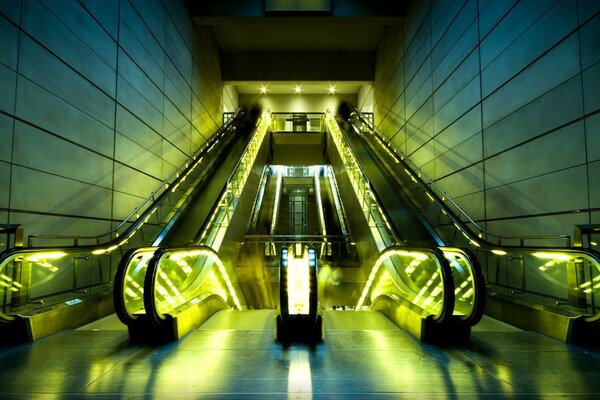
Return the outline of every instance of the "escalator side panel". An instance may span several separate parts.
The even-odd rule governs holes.
[[[231,174],[236,164],[242,155],[249,139],[247,135],[237,135],[231,142],[222,148],[209,167],[210,171],[208,171],[207,176],[200,184],[195,191],[194,197],[184,211],[174,226],[170,229],[161,245],[177,246],[186,245],[193,241],[210,215],[220,195],[226,181]]]
[[[263,292],[270,291],[268,282],[263,282],[264,278],[268,276],[265,266],[251,265],[256,270],[248,277],[248,270],[244,269],[238,271],[238,268],[243,268],[238,262],[244,238],[248,229],[257,192],[258,192],[263,171],[269,155],[270,143],[270,135],[266,134],[257,155],[257,156],[237,204],[221,246],[218,252],[220,257],[226,266],[234,266],[231,276],[233,280],[237,280],[238,284],[242,284],[242,280],[250,279],[251,281],[255,279],[260,279],[260,290],[257,291],[258,299],[249,298],[245,299],[247,303],[253,306],[262,302],[268,302],[269,295]]]
[[[409,245],[414,246],[429,247],[438,245],[427,226],[425,221],[417,215],[418,212],[406,198],[402,195],[402,191],[398,184],[388,170],[382,166],[376,157],[374,157],[370,150],[352,129],[346,129],[344,132],[349,144],[353,150],[358,161],[368,177],[370,183],[374,188],[383,207],[386,211],[400,239]]]

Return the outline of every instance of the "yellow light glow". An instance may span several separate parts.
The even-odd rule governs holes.
[[[299,358],[293,358],[290,363],[288,375],[288,394],[295,394],[293,397],[288,395],[288,398],[306,398],[308,399],[312,398],[312,382],[310,364],[308,357],[307,349],[300,353]],[[309,396],[301,396],[304,394]]]
[[[309,260],[308,251],[305,249],[303,256],[298,258],[291,252],[288,253],[288,260],[287,285],[289,308],[290,315],[305,315],[309,314],[309,300],[310,296],[309,277]]]
[[[330,85],[328,90],[329,94],[333,94],[337,91],[336,90],[335,86],[331,85]]]
[[[534,256],[543,259],[550,259],[556,261],[567,261],[573,258],[572,256],[564,253],[560,253],[540,252],[537,252],[533,253]]]
[[[497,255],[501,255],[502,256],[507,254],[507,252],[502,250],[496,249],[491,250],[492,253]]]
[[[412,273],[417,265],[428,258],[427,254],[419,252],[394,249],[388,249],[381,253],[381,254],[373,266],[358,303],[354,310],[358,311],[361,309],[374,281],[376,275],[382,263],[392,256],[402,256],[415,258],[413,259],[407,268],[407,273]]]
[[[266,86],[262,85],[261,86],[260,90],[261,94],[266,94],[268,89],[267,88]]]
[[[58,259],[63,257],[67,254],[64,252],[59,252],[47,252],[37,253],[32,255],[25,258],[27,261],[36,262],[37,262],[50,259]]]
[[[301,86],[297,85],[296,84],[294,91],[295,89],[295,93],[297,94],[300,94],[302,90]]]

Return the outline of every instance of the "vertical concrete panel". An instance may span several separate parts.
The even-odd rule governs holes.
[[[580,29],[580,37],[582,70],[584,70],[600,61],[600,15],[598,15]]]
[[[151,53],[141,44],[132,31],[126,24],[122,23],[120,29],[120,44],[121,48],[149,78],[156,86],[162,90],[164,78],[163,67],[163,61],[159,63]]]
[[[551,213],[588,208],[587,166],[583,165],[553,173],[539,176],[486,190],[487,217],[493,219],[534,214]]]
[[[409,8],[405,20],[410,22],[405,25],[405,44],[407,45],[412,42],[418,30],[424,25],[429,27],[431,25],[430,18],[431,17],[429,12],[431,0],[416,0]]]
[[[59,214],[74,215],[93,218],[110,218],[110,191],[111,190],[38,171],[14,165],[12,172],[11,208]]]
[[[539,60],[522,72],[484,101],[483,110],[484,126],[488,126],[555,87],[571,78],[579,72],[579,51],[577,39],[573,36],[556,47]],[[487,84],[482,81],[483,86]]]
[[[0,191],[0,208],[9,208],[10,186],[10,178],[11,164],[7,162],[0,161],[0,188],[3,188]]]
[[[600,10],[600,2],[593,0],[577,0],[577,4],[579,17],[579,22],[582,23],[586,21]]]
[[[13,113],[15,108],[15,91],[17,79],[17,74],[13,69],[9,68],[2,64],[0,64],[0,86],[2,89],[2,94],[0,97],[0,110],[4,111],[8,113]]]
[[[111,157],[113,152],[113,128],[110,128],[36,84],[25,78],[19,78],[16,111],[18,117],[33,124],[46,129],[60,136],[73,141],[107,156]]]
[[[508,13],[481,42],[481,57],[482,69],[486,66],[500,54],[539,18],[552,6],[555,0],[521,0]]]
[[[435,35],[432,40],[434,45],[432,53],[432,57],[434,65],[439,64],[443,58],[447,55],[476,19],[477,13],[477,7],[476,0],[468,0],[458,14],[451,24],[437,43],[436,42]],[[461,4],[463,2],[457,1],[453,3]],[[433,25],[431,30],[435,29],[435,25]],[[452,14],[449,15],[453,18]]]
[[[481,134],[478,133],[458,144],[451,149],[443,153],[437,144],[437,142],[435,147],[437,155],[436,161],[434,178],[438,179],[473,164],[479,162],[482,158],[482,151]]]
[[[480,86],[479,77],[477,76],[466,85],[449,101],[437,110],[434,117],[434,128],[436,132],[441,131],[462,115],[466,113],[478,103],[480,99]]]
[[[95,18],[91,15],[75,0],[63,0],[59,1],[51,0],[42,0],[42,4],[76,35],[81,41],[97,55],[101,57],[112,69],[116,69],[116,64],[117,48],[115,40],[99,25]]]
[[[588,160],[591,162],[600,160],[600,113],[589,117],[585,119],[586,140],[587,154]]]
[[[479,70],[478,52],[472,52],[462,63],[434,93],[434,106],[436,110],[441,108],[447,103],[469,84],[472,84],[473,78],[478,76]],[[476,100],[479,101],[480,97],[478,92],[476,95]]]
[[[114,96],[115,85],[114,70],[113,66],[105,60],[94,51],[54,14],[38,1],[32,0],[24,2],[22,24],[22,28],[56,55],[108,94]],[[44,21],[43,25],[38,21]]]
[[[584,97],[585,113],[591,113],[599,109],[600,109],[600,63],[598,63],[587,70],[583,74],[583,85]]]
[[[6,18],[0,15],[0,38],[3,38],[0,41],[0,63],[1,63],[10,68],[16,70],[17,66],[18,44],[18,40],[19,30]]]
[[[165,47],[165,34],[164,36],[165,28],[166,12],[162,3],[160,0],[129,0],[132,7],[137,13],[143,22],[154,35],[159,44],[163,47]]]
[[[151,176],[161,179],[161,154],[155,154],[127,138],[121,135],[116,135],[116,143],[115,160],[145,173]]]
[[[600,181],[600,159],[599,161],[595,161],[588,164],[589,183],[590,197],[590,207],[597,208],[600,204],[600,185],[596,184]],[[596,223],[600,223],[599,219]]]
[[[114,127],[114,101],[90,82],[27,36],[22,34],[19,64],[19,72],[37,84],[83,112],[109,127]]]
[[[141,198],[145,198],[161,184],[161,180],[149,176],[131,167],[118,163],[115,164],[114,186],[114,190],[124,193],[140,197]]]
[[[517,218],[506,220],[494,221],[488,222],[488,231],[501,235],[510,236],[545,236],[572,235],[573,229],[577,224],[588,224],[588,215],[583,214],[577,214],[555,215],[551,217],[533,217]],[[564,246],[564,240],[551,239],[549,240],[529,240],[525,242],[530,245],[541,246]]]
[[[13,135],[13,126],[14,122],[13,118],[0,114],[0,161],[11,162],[12,155]]]
[[[457,22],[454,20],[462,20],[461,16],[456,16],[465,8],[471,7],[467,3],[469,2],[476,6],[476,1],[470,0],[449,1],[445,0],[444,1],[438,0],[432,4],[431,11],[431,17],[432,25],[431,29],[432,41],[435,45],[440,39],[445,32],[454,29],[450,26]]]
[[[473,56],[479,59],[479,50],[477,47],[478,41],[476,20],[469,27],[454,44],[454,45],[446,55],[439,63],[433,65],[433,85],[434,89],[438,88],[453,72],[460,64],[464,62],[466,57]]]
[[[18,122],[15,125],[15,139],[13,157],[13,162],[22,166],[43,171],[74,180],[108,188],[112,187],[112,160],[97,154],[34,128],[29,125]]]
[[[578,122],[500,154],[485,161],[486,171],[486,187],[490,188],[499,186],[564,169],[585,163],[586,154],[581,150],[585,148],[584,122]]]
[[[191,82],[192,69],[192,62],[191,51],[184,41],[177,28],[177,25],[169,18],[166,19],[166,32],[165,47],[167,56],[188,84]]]
[[[581,116],[583,111],[583,100],[581,90],[581,78],[577,76],[550,91],[527,105],[503,118],[503,119],[488,127],[484,130],[485,155],[488,156],[496,153],[569,122]]]
[[[478,105],[448,126],[442,131],[435,136],[437,154],[441,154],[453,148],[459,144],[470,138],[475,134],[481,132],[481,107]]]
[[[483,167],[482,163],[479,163],[463,170],[456,172],[437,181],[437,183],[450,197],[455,198],[466,195],[483,191]]]
[[[103,0],[79,0],[82,5],[93,18],[97,20],[101,27],[111,36],[113,40],[117,41],[118,23],[118,4],[111,5],[109,1]]]
[[[179,112],[189,116],[189,104],[191,97],[191,90],[190,90],[187,82],[180,73],[171,61],[168,58],[165,62],[165,84],[164,91],[166,96],[169,100],[179,111]]]
[[[487,1],[479,0],[479,27],[481,38],[483,38],[507,15],[510,10],[519,0],[507,0],[499,1],[485,0]]]
[[[119,59],[119,75],[149,103],[153,107],[158,110],[161,110],[163,106],[163,95],[161,91],[145,73],[129,56],[126,52],[120,50]]]
[[[163,32],[151,32],[128,0],[122,0],[120,4],[121,27],[120,28],[122,33],[124,31],[133,37],[127,38],[130,45],[134,37],[141,47],[140,54],[142,49],[159,67],[164,65],[165,52],[156,38],[163,36]],[[138,54],[130,54],[133,60],[137,60]]]
[[[171,172],[175,168],[180,166],[187,159],[187,155],[178,148],[179,147],[173,146],[169,141],[163,141],[163,157],[164,161],[168,163],[171,167]],[[163,166],[163,173],[169,170],[165,170]]]
[[[563,0],[558,2],[537,20],[500,54],[482,70],[482,89],[483,97],[487,96],[546,51],[573,31],[577,25],[576,6],[571,0]],[[548,30],[548,26],[552,26],[552,30]]]
[[[405,54],[404,61],[405,76],[407,85],[412,81],[415,76],[420,70],[423,64],[432,61],[427,59],[431,56],[431,43],[429,33],[429,27],[427,26],[421,29],[413,42],[409,44],[409,46]]]
[[[376,59],[376,75],[373,89],[376,124],[387,133],[399,132],[393,141],[428,171],[434,170],[434,174],[455,199],[475,218],[513,218],[520,215],[568,212],[592,206],[597,197],[588,186],[585,147],[588,160],[600,160],[600,145],[596,139],[600,117],[592,116],[577,122],[584,114],[592,114],[600,108],[598,38],[598,4],[584,0],[524,0],[457,2],[440,0],[413,2],[404,24],[405,48],[392,60],[384,56],[391,48],[392,38],[387,34],[379,44]],[[554,216],[536,218],[535,227],[521,226],[523,220],[506,220],[513,233],[522,235],[526,231],[547,234],[551,231],[570,232],[573,221],[588,218],[582,213],[568,218]],[[486,164],[487,192],[483,186],[483,158],[488,157]],[[590,169],[590,182],[598,180],[596,170]],[[399,104],[402,94],[405,100],[405,108]],[[402,113],[407,121],[404,125],[398,115]],[[588,204],[588,189],[594,200]],[[405,82],[399,82],[399,76],[407,77]],[[580,32],[575,34],[578,24],[582,24]],[[478,36],[482,41],[477,50]]]
[[[163,127],[162,108],[156,108],[140,93],[123,78],[119,77],[118,85],[119,87],[117,99],[121,106],[136,116],[155,131],[162,134]]]
[[[21,14],[22,0],[5,0],[0,2],[0,12],[16,24],[20,25],[21,18]]]
[[[131,113],[119,105],[117,111],[117,132],[133,141],[144,148],[148,151],[157,154],[162,154],[162,137],[148,126],[141,120]]]

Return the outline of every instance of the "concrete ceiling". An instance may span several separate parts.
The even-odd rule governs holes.
[[[377,46],[386,26],[402,24],[408,0],[337,0],[325,1],[329,6],[329,11],[318,13],[269,13],[265,11],[265,0],[217,0],[210,2],[188,0],[195,25],[211,28],[223,56],[224,83],[235,86],[240,94],[259,94],[262,85],[266,85],[269,93],[293,93],[297,84],[302,85],[302,94],[327,94],[330,85],[336,86],[336,93],[356,94],[361,85],[370,83],[374,77],[365,80],[365,70],[375,70],[364,66],[370,63],[374,64],[374,56]],[[303,53],[316,60],[315,67],[303,64],[298,69],[294,68]],[[354,60],[356,67],[346,61],[339,64],[337,60]],[[269,54],[261,66],[261,54]],[[254,66],[247,60],[256,60],[259,66]],[[318,63],[327,64],[325,68],[318,68]],[[314,58],[320,53],[328,56]],[[281,54],[281,63],[277,61]]]

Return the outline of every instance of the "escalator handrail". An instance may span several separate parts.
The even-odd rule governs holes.
[[[208,214],[212,216],[219,204],[222,198],[226,192],[228,188],[229,184],[235,176],[245,154],[247,153],[258,128],[262,121],[265,116],[270,116],[270,112],[268,109],[262,113],[260,118],[256,122],[255,126],[248,142],[244,148],[242,155],[236,163],[226,180],[222,190],[219,194],[210,214]],[[205,230],[210,228],[212,218],[208,218],[205,222],[202,227],[199,231],[198,235],[194,238],[193,243],[195,245],[200,245],[203,238]],[[267,133],[271,127],[267,126],[266,131]],[[262,146],[262,143],[259,145]]]
[[[455,291],[451,268],[449,262],[439,248],[426,248],[392,245],[382,250],[379,254],[378,259],[387,253],[390,253],[395,250],[403,251],[429,253],[433,255],[439,266],[439,270],[443,287],[444,300],[440,311],[438,315],[429,315],[437,323],[443,324],[450,320],[453,314],[455,301]],[[410,303],[415,307],[422,309],[420,306],[411,302],[410,300],[400,296],[406,301]],[[367,289],[367,293],[373,290],[373,286]],[[375,276],[368,278],[374,282]],[[381,293],[381,295],[387,296],[387,293]],[[356,310],[359,311],[361,307],[357,307]],[[375,274],[380,273],[377,270]],[[372,269],[371,274],[374,273]],[[377,299],[372,302],[375,303]]]
[[[113,292],[113,299],[115,312],[122,323],[126,325],[129,325],[139,317],[128,312],[125,302],[124,296],[128,267],[131,261],[138,253],[154,249],[154,255],[156,252],[157,248],[131,248],[121,258],[115,274]]]
[[[175,187],[185,179],[188,172],[192,170],[201,160],[202,156],[210,151],[218,139],[229,129],[242,118],[244,112],[240,111],[232,118],[220,129],[210,138],[211,146],[203,146],[194,158],[194,162],[188,164],[185,170],[173,181],[169,187],[164,187],[163,193],[157,198],[153,202],[120,237],[116,237],[104,244],[59,246],[20,247],[16,247],[0,252],[0,270],[1,272],[8,262],[20,256],[49,252],[80,253],[107,254],[125,244],[157,209],[163,200],[168,196],[171,191],[171,187]],[[0,321],[15,321],[15,316],[0,311]]]
[[[179,247],[175,248],[167,246],[156,247],[153,257],[149,260],[144,279],[144,305],[145,311],[152,321],[160,323],[163,319],[161,315],[157,312],[154,295],[154,286],[156,282],[156,275],[159,270],[161,258],[166,252],[189,249],[191,247]],[[236,163],[226,181],[224,186],[211,210],[211,215],[219,206],[220,200],[227,189],[229,183],[235,175],[240,164],[243,158],[243,155]],[[123,321],[132,321],[133,317],[129,315],[125,309],[122,290],[121,291],[116,286],[114,295],[115,301],[115,307],[123,307]],[[242,155],[246,154],[260,124],[268,111],[256,122],[256,124],[248,142],[245,146]],[[119,281],[124,283],[128,261],[120,261],[118,273],[120,277]],[[218,257],[218,255],[214,249],[208,246],[201,245],[195,239],[192,248],[197,249],[203,248],[208,249]],[[211,218],[208,218],[204,223],[199,235],[200,238],[211,222]],[[134,253],[129,253],[128,260],[132,258]]]
[[[600,271],[600,251],[592,249],[580,247],[529,246],[521,245],[504,245],[491,243],[487,240],[476,235],[445,203],[421,178],[404,160],[404,155],[398,155],[399,151],[390,145],[374,128],[374,126],[356,108],[353,112],[370,130],[403,167],[407,169],[418,184],[447,215],[452,221],[470,241],[474,246],[483,248],[488,251],[492,251],[501,250],[507,252],[524,252],[549,251],[583,256],[593,263],[598,271]],[[585,321],[600,324],[600,311],[597,315],[583,317]],[[515,237],[518,239],[524,239],[541,238],[545,239],[554,238],[564,238],[564,234],[559,236],[555,236]],[[460,207],[456,206],[475,226],[479,227]],[[508,239],[515,239],[507,236],[500,236],[489,233],[490,236]],[[432,185],[439,189],[441,193],[445,193],[431,180]],[[451,198],[444,194],[454,205],[456,204]],[[487,233],[484,229],[481,231]]]
[[[32,234],[28,235],[28,243],[30,247],[34,239],[55,240],[74,240],[74,247],[85,247],[86,245],[81,246],[77,245],[79,240],[96,240],[97,245],[106,245],[118,240],[112,237],[140,211],[149,201],[153,201],[149,207],[137,217],[133,224],[120,235],[128,235],[133,227],[140,221],[144,221],[153,211],[151,211],[168,193],[167,188],[178,184],[194,164],[220,137],[226,131],[244,114],[242,109],[238,109],[229,120],[222,125],[211,137],[196,150],[195,154],[186,160],[168,177],[164,180],[126,217],[115,227],[108,232],[98,235],[58,235]],[[101,243],[101,239],[106,237],[113,238],[105,243]],[[156,194],[160,192],[163,189],[163,195],[155,199]],[[169,183],[172,179],[173,183]]]
[[[495,247],[499,246],[508,247],[529,247],[525,246],[496,245],[476,235],[445,203],[445,201],[441,200],[438,194],[429,187],[429,184],[436,188],[443,196],[449,202],[467,219],[469,223],[476,227],[480,233],[501,239],[518,240],[523,243],[525,239],[556,239],[565,240],[570,244],[569,235],[539,236],[505,236],[497,235],[488,231],[477,223],[441,188],[423,171],[419,169],[418,174],[405,160],[407,157],[398,149],[390,144],[388,140],[376,130],[374,126],[359,110],[355,109],[352,114],[357,116],[370,130],[378,139],[379,141],[400,164],[409,171],[420,187],[426,191],[433,198],[437,205],[446,212],[455,224],[459,225],[461,230],[468,235],[470,239],[476,242],[487,242],[489,247]],[[428,178],[429,183],[424,182],[421,176],[424,176]],[[543,246],[530,246],[533,247],[545,247]]]
[[[460,318],[462,321],[469,326],[474,326],[480,321],[483,316],[485,310],[486,292],[486,285],[485,278],[482,271],[482,268],[475,254],[470,249],[447,247],[442,247],[440,250],[445,251],[459,252],[464,256],[471,268],[470,272],[471,272],[473,279],[473,286],[474,290],[473,301],[473,308],[470,314]]]
[[[385,220],[387,229],[394,243],[390,245],[396,245],[401,243],[401,241],[396,230],[392,228],[390,223],[391,219],[385,208],[381,206],[380,202],[380,198],[376,190],[371,183],[364,169],[360,163],[359,163],[354,150],[348,141],[345,135],[343,133],[341,137],[345,144],[352,153],[352,155],[359,170],[368,187],[369,192],[373,193],[372,199]],[[325,115],[329,114],[333,116],[333,115],[329,109],[325,114]],[[337,149],[340,154],[342,158],[341,149]],[[340,127],[336,120],[335,124],[338,124],[338,128]]]
[[[209,246],[199,245],[188,247],[161,247],[157,249],[149,263],[147,269],[144,282],[144,303],[146,314],[152,323],[162,325],[167,319],[168,313],[162,314],[158,312],[155,293],[155,288],[162,260],[165,254],[180,251],[201,250],[211,254],[216,259],[222,263],[217,252]],[[195,298],[190,299],[174,307],[176,309],[187,304],[194,302]],[[212,293],[212,295],[216,295],[222,298],[224,304],[229,304],[227,300],[217,293]],[[241,307],[237,302],[233,305],[240,310]],[[228,283],[226,285],[230,291],[233,290]]]

